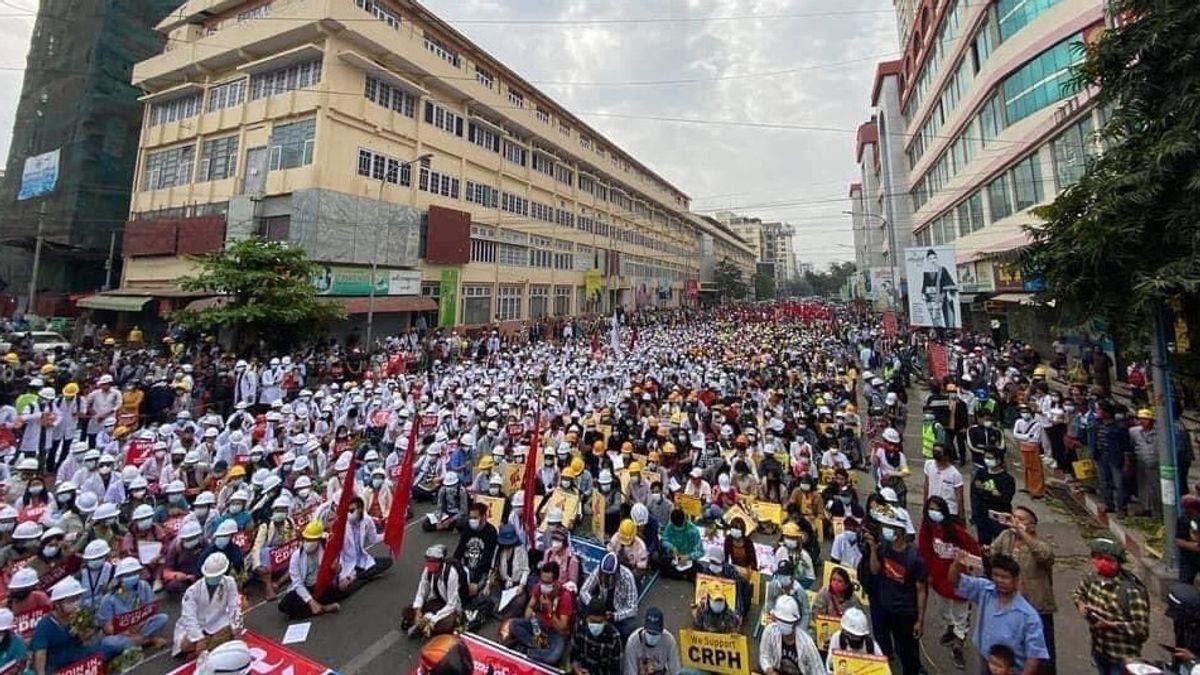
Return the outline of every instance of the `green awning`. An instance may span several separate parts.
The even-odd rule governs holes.
[[[103,310],[123,312],[139,312],[153,298],[142,296],[129,296],[97,294],[77,301],[77,307],[95,310]]]

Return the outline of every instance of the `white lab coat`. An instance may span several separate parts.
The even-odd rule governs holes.
[[[194,642],[219,631],[227,626],[231,626],[236,636],[241,630],[243,626],[237,584],[231,576],[224,576],[214,592],[210,592],[204,578],[197,580],[185,591],[181,603],[180,614],[174,629],[172,655],[179,655],[184,639]]]
[[[58,416],[57,407],[53,401],[45,401],[38,399],[24,407],[20,415],[25,424],[20,444],[21,453],[37,453],[39,449],[50,449],[54,439],[54,427],[57,422]],[[48,411],[54,416],[52,421],[48,426],[43,424],[42,415]]]
[[[372,519],[364,515],[358,524],[348,523],[345,530],[343,546],[339,556],[340,566],[339,578],[343,579],[355,576],[359,570],[367,570],[375,564],[375,560],[366,549],[381,541]]]
[[[283,375],[282,369],[278,367],[270,367],[263,370],[260,380],[261,390],[261,403],[265,405],[269,405],[282,398],[282,391],[280,384],[282,383]]]
[[[257,404],[258,380],[256,375],[252,370],[247,370],[242,373],[236,375],[234,388],[235,398],[237,402],[245,402],[252,405]]]
[[[98,434],[102,428],[104,420],[113,415],[121,406],[121,393],[115,388],[110,387],[107,393],[100,389],[94,390],[88,394],[85,400],[88,412],[91,416],[88,421],[87,432],[90,435]]]

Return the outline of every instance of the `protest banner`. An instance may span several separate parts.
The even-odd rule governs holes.
[[[746,508],[739,504],[735,504],[726,510],[722,517],[725,523],[730,524],[737,518],[741,518],[746,527],[746,535],[748,536],[757,529],[758,525],[756,517]]]
[[[128,612],[116,615],[112,619],[114,627],[118,633],[126,632],[137,628],[148,619],[152,616],[158,613],[159,607],[157,602],[153,601]]]
[[[830,660],[834,668],[830,671],[830,675],[891,675],[888,657],[862,654],[841,650],[833,650]]]
[[[702,600],[712,597],[723,597],[730,607],[737,607],[737,593],[735,580],[706,574],[696,574],[693,603],[699,605]]]
[[[140,467],[153,456],[154,448],[154,438],[137,438],[130,441],[126,449],[125,465],[132,465]]]
[[[510,497],[519,490],[523,489],[524,476],[526,468],[525,464],[511,463],[505,465],[503,472],[503,480],[502,491],[505,496]]]
[[[748,675],[751,671],[750,657],[747,636],[739,634],[723,634],[681,629],[679,643],[681,665],[687,669],[724,675]]]
[[[498,530],[502,524],[505,502],[505,498],[486,495],[476,495],[474,498],[476,502],[483,504],[487,507],[487,522],[493,525]]]
[[[814,616],[812,620],[813,631],[815,636],[815,641],[820,652],[827,652],[829,641],[832,635],[840,629],[840,618],[827,616]]]
[[[14,615],[14,632],[23,639],[28,640],[32,635],[39,621],[48,614],[48,610],[29,610]]]
[[[300,550],[302,543],[302,539],[293,539],[269,550],[269,554],[268,569],[271,574],[278,574],[288,569],[291,557],[294,552]]]
[[[675,506],[681,510],[689,517],[696,520],[702,516],[702,503],[698,497],[687,495],[682,492],[676,492],[672,497]]]
[[[420,421],[420,434],[427,434],[433,431],[437,427],[438,419],[436,413],[426,413],[421,416]]]
[[[248,630],[236,638],[246,643],[253,658],[250,672],[260,675],[337,675],[331,669],[256,633]],[[197,671],[197,662],[192,660],[171,671],[168,675],[195,675]]]
[[[95,654],[86,658],[63,667],[57,670],[57,675],[103,675],[106,671],[104,657],[100,654]]]
[[[739,566],[734,567],[747,581],[750,587],[751,592],[750,605],[760,605],[765,588],[763,576],[759,571]]]
[[[541,519],[538,530],[546,531],[549,512],[556,507],[562,510],[564,526],[570,526],[579,515],[579,495],[568,493],[557,487],[549,496],[545,497],[542,504],[539,508]]]
[[[472,633],[463,633],[459,635],[470,652],[474,667],[474,672],[478,675],[557,675],[559,671],[537,663],[517,652],[504,647],[497,643]]]
[[[513,423],[509,423],[506,427],[506,434],[512,439],[520,439],[524,434],[525,429],[523,424],[519,422],[515,422]]]
[[[607,541],[605,533],[605,512],[607,501],[603,494],[598,491],[593,492],[590,505],[591,519],[591,527],[592,535],[599,541],[603,543]]]
[[[771,502],[764,500],[757,500],[754,505],[754,517],[761,523],[768,522],[777,525],[781,525],[783,518],[782,506],[780,504]]]
[[[245,531],[239,531],[233,535],[231,542],[239,548],[244,553],[248,552],[252,547],[252,543]]]
[[[842,517],[832,517],[830,518],[832,530],[834,537],[839,535],[846,529],[844,524],[846,518]]]

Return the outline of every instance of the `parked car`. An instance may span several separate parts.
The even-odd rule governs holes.
[[[12,352],[13,344],[27,337],[32,340],[32,348],[35,353],[41,353],[49,351],[53,351],[57,348],[67,349],[71,348],[71,343],[58,332],[50,331],[33,331],[26,333],[11,333],[4,336],[0,341],[0,352]]]

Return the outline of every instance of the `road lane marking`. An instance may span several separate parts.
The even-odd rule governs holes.
[[[356,675],[391,648],[405,635],[395,628],[391,628],[386,634],[370,645],[337,671],[342,675]]]

